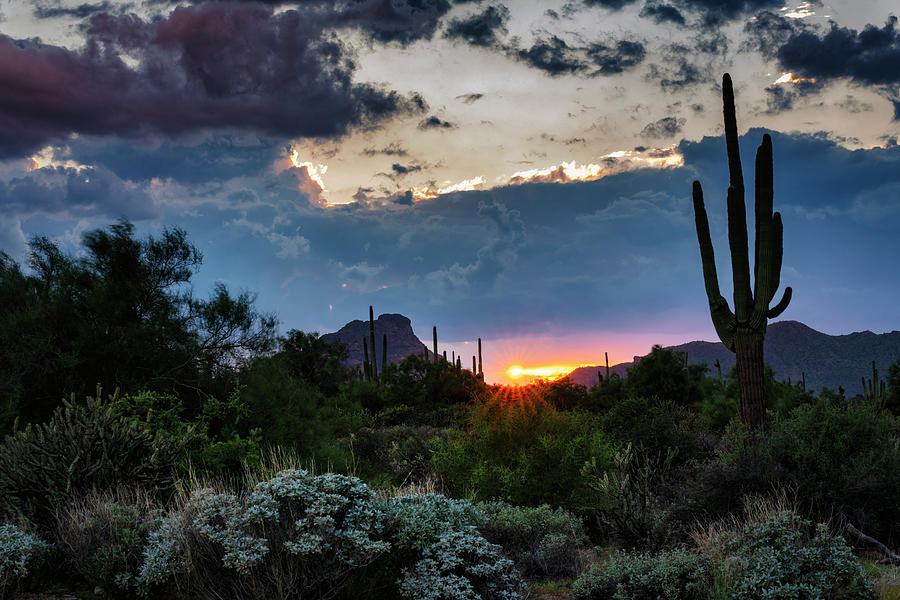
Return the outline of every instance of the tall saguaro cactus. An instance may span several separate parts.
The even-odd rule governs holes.
[[[725,73],[722,85],[726,142],[730,180],[727,196],[728,232],[734,288],[734,313],[719,290],[714,253],[700,181],[693,182],[693,203],[705,285],[712,320],[718,336],[725,346],[735,353],[741,394],[741,412],[743,421],[753,428],[763,427],[765,419],[765,401],[763,345],[768,319],[777,317],[786,309],[791,299],[792,289],[787,286],[780,302],[773,307],[768,308],[779,287],[783,250],[783,227],[780,213],[774,211],[772,140],[767,133],[757,151],[755,178],[755,258],[753,284],[751,289],[747,226],[742,169],[740,160],[733,88],[730,76]]]

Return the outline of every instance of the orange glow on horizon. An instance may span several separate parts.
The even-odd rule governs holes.
[[[551,381],[559,379],[567,375],[572,371],[582,365],[573,366],[563,365],[542,366],[526,368],[519,365],[511,365],[505,370],[506,375],[513,380],[519,380],[523,378],[528,378],[529,380],[542,379]]]

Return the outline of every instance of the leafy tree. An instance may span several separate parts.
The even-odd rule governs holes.
[[[46,419],[64,395],[85,396],[100,384],[105,389],[121,389],[124,393],[147,389],[175,393],[194,408],[210,394],[225,396],[234,370],[246,358],[268,350],[274,336],[275,318],[259,314],[253,307],[254,297],[245,292],[233,297],[223,284],[217,284],[207,300],[194,297],[189,281],[203,260],[199,251],[179,228],[165,230],[159,238],[136,239],[133,224],[124,221],[84,234],[82,256],[65,255],[55,243],[44,237],[33,237],[25,269],[5,255],[0,255],[0,301],[0,414],[6,427],[16,414],[34,422]]]
[[[625,382],[625,390],[628,395],[640,397],[656,397],[663,401],[682,406],[689,406],[699,404],[702,394],[702,385],[707,366],[700,364],[688,365],[685,356],[655,344],[649,354],[630,367]]]
[[[887,386],[885,403],[885,407],[889,409],[894,415],[900,416],[900,360],[896,360],[889,368],[887,379]]]
[[[290,376],[303,379],[317,387],[327,395],[333,395],[337,393],[340,385],[346,381],[348,373],[342,362],[348,358],[348,350],[342,342],[328,343],[321,339],[317,333],[306,333],[296,330],[290,330],[285,338],[281,340],[281,357],[285,363]]]

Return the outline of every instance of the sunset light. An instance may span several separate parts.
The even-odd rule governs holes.
[[[317,184],[324,193],[326,189],[323,178],[328,169],[328,165],[318,164],[314,164],[311,162],[304,162],[300,160],[298,150],[292,147],[290,157],[289,157],[293,167],[300,168],[306,168],[309,178]]]
[[[790,72],[781,74],[782,75],[772,83],[778,84],[787,83],[815,83],[816,79],[814,78],[806,78],[796,77]]]
[[[563,366],[561,365],[526,368],[519,365],[512,365],[506,371],[507,375],[513,380],[517,380],[522,378],[555,380],[565,376],[578,366]]]

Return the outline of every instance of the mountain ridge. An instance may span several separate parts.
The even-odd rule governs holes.
[[[850,395],[862,393],[861,377],[871,378],[872,361],[874,360],[881,376],[886,375],[889,365],[900,358],[900,330],[877,334],[867,330],[834,336],[820,332],[798,321],[787,320],[769,324],[764,344],[765,362],[772,367],[777,380],[800,381],[805,373],[807,389],[818,392],[823,386],[836,391],[840,385]],[[723,374],[727,374],[735,364],[735,355],[720,342],[692,341],[665,348],[680,352],[687,352],[689,364],[707,364],[711,375],[716,375],[715,362],[719,359]],[[605,374],[605,365],[578,367],[567,376],[572,382],[591,387],[598,383],[598,371]],[[636,356],[634,361],[610,366],[610,371],[622,376],[642,357]]]

